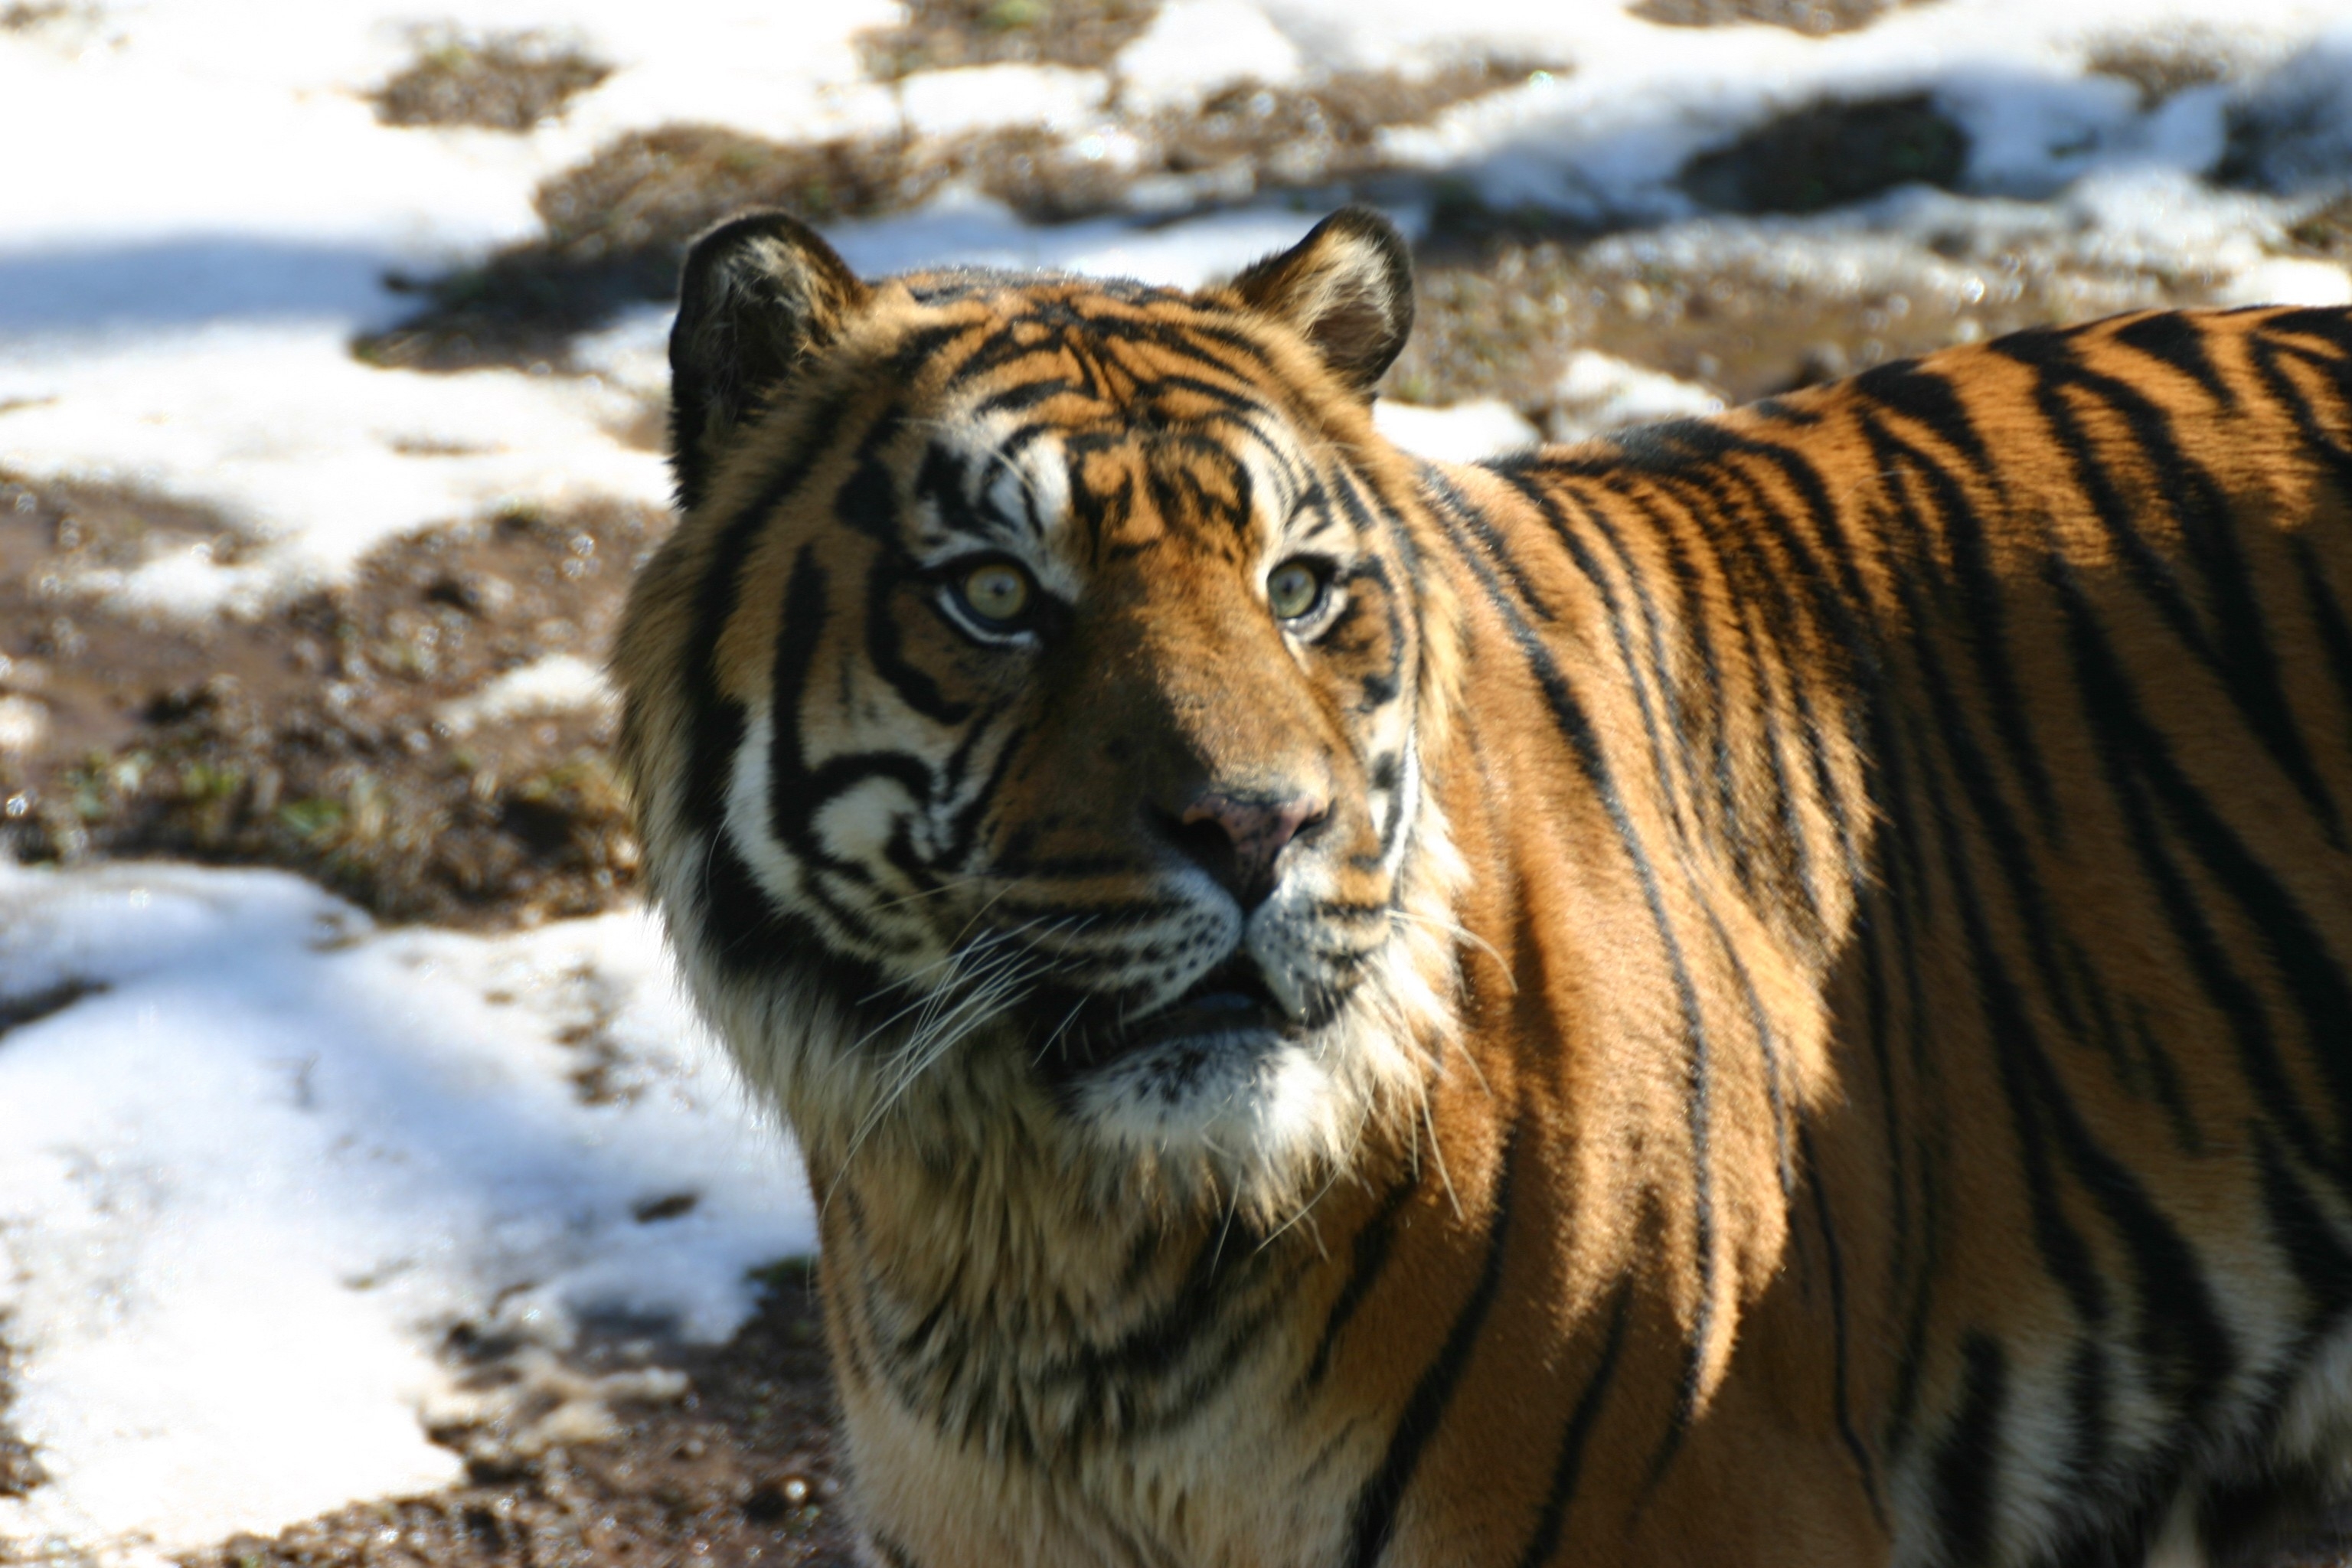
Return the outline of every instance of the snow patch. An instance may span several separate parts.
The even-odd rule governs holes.
[[[1138,111],[1190,110],[1224,89],[1246,83],[1286,86],[1305,74],[1301,53],[1259,8],[1244,0],[1167,0],[1145,31],[1122,48],[1115,62],[1122,106]]]
[[[650,919],[621,914],[494,940],[425,931],[383,931],[313,887],[284,875],[129,865],[74,874],[0,868],[0,996],[38,994],[72,980],[95,990],[0,1039],[0,1301],[19,1369],[12,1422],[53,1479],[21,1500],[0,1500],[0,1538],[65,1541],[113,1552],[192,1548],[237,1530],[268,1531],[353,1499],[442,1486],[458,1478],[457,1458],[424,1439],[419,1408],[452,1397],[434,1347],[459,1321],[535,1325],[540,1342],[562,1342],[583,1313],[667,1319],[695,1341],[723,1340],[750,1310],[747,1269],[812,1246],[812,1212],[788,1143],[745,1100],[681,997]],[[579,1090],[584,1035],[610,1067],[595,1097]],[[690,1194],[691,1208],[655,1225],[635,1216],[649,1200]]]
[[[2217,293],[2217,302],[2227,305],[2280,304],[2317,307],[2352,306],[2352,272],[2340,265],[2315,259],[2279,258],[2259,263],[2240,273]]]
[[[506,672],[475,691],[443,705],[436,713],[436,723],[458,738],[467,735],[484,724],[583,711],[604,713],[617,712],[618,697],[601,668],[571,654],[554,654]]]
[[[1109,84],[1100,72],[1019,64],[1002,64],[917,73],[898,84],[907,128],[918,135],[950,137],[1012,126],[1037,126],[1066,131],[1089,122],[1108,94]]]
[[[215,507],[254,542],[229,563],[185,551],[132,568],[92,573],[75,586],[130,608],[194,617],[227,611],[251,615],[308,588],[346,581],[359,560],[378,544],[431,523],[519,504],[555,506],[597,495],[666,505],[670,483],[660,458],[614,437],[639,410],[635,398],[594,381],[494,369],[436,376],[378,371],[352,359],[335,325],[221,326],[187,332],[20,340],[0,362],[0,464],[34,477],[125,480]]]
[[[1535,446],[1542,434],[1508,404],[1497,399],[1475,400],[1443,407],[1423,406],[1383,399],[1374,405],[1374,425],[1381,435],[1411,453],[1439,462],[1467,462]]]
[[[1554,390],[1555,404],[1548,417],[1548,436],[1556,441],[1577,441],[1626,426],[1683,417],[1701,416],[1722,410],[1723,400],[1704,387],[1593,350],[1574,353]]]

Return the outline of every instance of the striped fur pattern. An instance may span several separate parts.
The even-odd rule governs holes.
[[[1410,330],[1403,250],[1378,217],[1350,211],[1224,288],[1192,295],[1066,278],[941,272],[866,284],[788,218],[740,219],[697,247],[673,343],[685,521],[638,584],[619,648],[625,745],[656,897],[701,1005],[798,1134],[821,1206],[824,1285],[856,1495],[874,1562],[901,1568],[998,1565],[2093,1564],[2194,1561],[2200,1498],[2289,1474],[2335,1478],[2352,1394],[2352,313],[2319,310],[2144,314],[1940,353],[1713,418],[1458,468],[1409,461],[1370,430],[1368,391]]]

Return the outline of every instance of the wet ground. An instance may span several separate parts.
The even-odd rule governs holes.
[[[427,531],[376,552],[348,587],[307,595],[256,619],[189,624],[125,612],[75,591],[76,580],[170,551],[209,546],[219,560],[249,546],[204,511],[124,487],[29,482],[0,472],[0,835],[19,858],[38,861],[153,855],[280,867],[309,874],[383,919],[482,928],[599,911],[633,889],[636,858],[607,756],[613,717],[605,709],[501,711],[477,700],[496,676],[560,655],[601,665],[628,578],[669,524],[663,512],[605,502],[561,512],[511,511]]]
[[[530,1348],[459,1339],[446,1352],[487,1394],[532,1384],[492,1422],[435,1428],[435,1436],[467,1457],[469,1480],[444,1493],[352,1506],[268,1537],[241,1535],[181,1560],[191,1568],[616,1568],[687,1563],[718,1567],[848,1568],[855,1561],[841,1509],[815,1296],[805,1270],[790,1264],[772,1269],[760,1312],[725,1348],[697,1351],[630,1337],[626,1325],[594,1327],[552,1374],[518,1373]],[[598,1402],[611,1434],[593,1443],[548,1441],[538,1436],[557,1400],[599,1384],[667,1384],[654,1398],[607,1397]]]

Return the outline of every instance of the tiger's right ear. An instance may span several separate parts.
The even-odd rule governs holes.
[[[1260,260],[1235,276],[1229,287],[1246,305],[1282,321],[1303,336],[1349,390],[1369,400],[1372,387],[1405,346],[1415,316],[1410,248],[1389,219],[1370,206],[1351,205],[1328,216],[1290,250]]]
[[[790,377],[808,357],[835,338],[846,320],[871,297],[868,288],[812,228],[782,212],[760,212],[728,221],[696,241],[683,265],[678,313],[668,342],[672,373],[671,456],[681,510],[690,510],[702,500],[713,466],[730,434]]]

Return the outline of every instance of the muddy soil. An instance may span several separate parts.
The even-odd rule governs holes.
[[[5,1339],[7,1325],[5,1316],[0,1314],[0,1499],[23,1497],[47,1479],[31,1446],[8,1425],[7,1418],[14,1397],[12,1383],[15,1358]],[[4,1032],[8,1023],[0,1019],[0,1032]],[[0,1542],[0,1555],[5,1553],[5,1544]]]
[[[572,40],[530,32],[470,35],[450,27],[421,29],[415,37],[416,58],[370,95],[381,122],[402,126],[463,126],[521,132],[561,112],[572,98],[598,85],[611,74],[612,67],[590,55]]]
[[[600,502],[552,513],[524,510],[433,529],[375,552],[348,587],[307,595],[257,618],[191,624],[114,608],[78,585],[164,552],[200,548],[227,559],[251,545],[204,510],[128,487],[33,482],[0,471],[0,845],[33,862],[149,855],[280,867],[308,874],[384,920],[498,927],[607,910],[633,891],[637,858],[608,757],[614,716],[606,709],[501,712],[467,704],[499,676],[560,654],[601,666],[628,579],[669,524],[666,512]]]
[[[767,1271],[768,1288],[757,1316],[723,1349],[688,1348],[631,1337],[625,1325],[593,1329],[562,1361],[577,1384],[683,1377],[684,1392],[677,1397],[608,1401],[614,1433],[600,1443],[545,1446],[528,1440],[533,1422],[546,1413],[529,1402],[489,1427],[437,1427],[433,1436],[467,1457],[469,1478],[459,1487],[425,1496],[357,1504],[268,1536],[241,1535],[180,1560],[191,1568],[615,1568],[687,1563],[721,1568],[851,1568],[855,1561],[842,1511],[815,1294],[807,1269],[789,1263]],[[458,1336],[446,1352],[485,1390],[514,1382],[520,1346]]]

